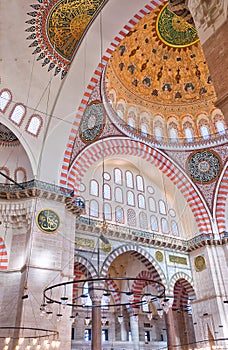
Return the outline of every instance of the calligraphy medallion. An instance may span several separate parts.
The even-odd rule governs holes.
[[[56,212],[51,209],[43,209],[39,211],[36,218],[36,222],[39,229],[44,232],[50,234],[55,233],[58,229],[60,224],[60,220],[59,216]]]
[[[214,152],[210,150],[204,150],[202,151],[197,151],[188,158],[187,163],[187,169],[192,179],[197,182],[205,184],[205,183],[209,183],[215,180],[219,175],[221,171],[221,160],[218,155]]]
[[[161,41],[167,45],[173,47],[187,47],[199,41],[199,40],[196,28],[190,24],[184,19],[168,9],[168,2],[162,9],[157,19],[156,27],[157,33]]]
[[[93,141],[98,138],[98,137],[101,133],[103,129],[105,119],[104,112],[103,108],[101,103],[96,101],[96,102],[91,103],[93,104],[87,106],[83,115],[80,126],[80,135],[81,139],[85,142],[89,142]]]
[[[202,256],[198,256],[194,259],[194,263],[196,271],[200,272],[204,270],[206,267],[206,261],[204,257]]]

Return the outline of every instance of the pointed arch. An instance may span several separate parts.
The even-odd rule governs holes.
[[[127,244],[119,247],[112,251],[108,257],[105,260],[102,267],[101,272],[101,276],[105,277],[107,274],[109,268],[114,260],[120,255],[126,253],[130,254],[135,257],[143,263],[144,265],[153,276],[153,279],[160,282],[167,288],[167,282],[166,277],[160,266],[154,258],[145,250],[137,245],[133,244]]]
[[[190,297],[194,298],[195,296],[193,280],[190,276],[183,272],[179,272],[175,274],[171,277],[171,279],[169,285],[169,291],[170,295],[174,295],[174,289],[175,283],[179,280],[185,281],[184,284],[186,287]]]
[[[207,234],[211,235],[213,231],[211,221],[212,221],[210,212],[194,184],[190,182],[185,173],[165,155],[160,150],[151,148],[143,143],[128,139],[127,137],[119,137],[117,138],[108,138],[102,141],[97,141],[90,145],[81,152],[75,160],[73,165],[67,175],[66,179],[68,188],[74,189],[76,196],[77,194],[77,190],[84,175],[94,163],[103,157],[114,155],[122,154],[125,156],[129,155],[141,158],[160,169],[173,183],[176,186],[186,199],[195,217],[198,228],[200,234]],[[92,152],[93,157],[90,156]]]

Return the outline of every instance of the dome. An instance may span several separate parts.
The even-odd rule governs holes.
[[[127,34],[109,60],[105,73],[104,84],[104,98],[108,112],[114,119],[119,119],[119,123],[124,131],[140,134],[140,137],[146,137],[163,147],[168,143],[191,143],[195,141],[203,142],[211,138],[222,134],[216,124],[218,120],[223,123],[224,118],[221,111],[215,108],[216,95],[200,42],[194,25],[169,9],[168,4],[164,4],[148,14]],[[225,126],[220,129],[225,131]]]

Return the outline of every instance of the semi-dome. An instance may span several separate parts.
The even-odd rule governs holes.
[[[108,103],[106,105],[110,115],[116,114],[123,129],[140,133],[141,137],[149,137],[160,143],[169,142],[177,143],[181,142],[204,141],[216,136],[220,136],[225,133],[224,118],[221,111],[215,108],[216,95],[197,32],[191,20],[187,20],[170,10],[168,4],[164,4],[148,14],[133,27],[120,44],[109,60],[106,70],[104,82],[104,98]]]

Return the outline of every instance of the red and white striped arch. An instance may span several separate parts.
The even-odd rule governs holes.
[[[112,291],[112,296],[114,300],[115,305],[116,305],[120,304],[121,302],[121,296],[120,291],[116,284],[114,280],[107,280],[106,283],[106,285],[109,291]],[[119,312],[121,309],[120,305],[116,307]]]
[[[135,277],[141,279],[143,280],[140,280],[135,280],[132,286],[131,290],[134,294],[134,302],[140,303],[143,290],[147,285],[151,285],[155,287],[157,290],[158,293],[159,291],[159,287],[156,283],[152,282],[154,281],[154,277],[152,273],[149,271],[142,271]],[[146,280],[150,280],[151,281],[144,281]],[[139,304],[138,303],[138,308],[139,306]],[[142,279],[146,279],[144,280]]]
[[[228,162],[224,168],[224,169],[219,186],[217,194],[217,197],[215,211],[215,215],[218,227],[218,230],[220,234],[224,234],[225,230],[227,233],[228,229],[226,221],[226,206],[228,205],[227,201],[228,195]]]
[[[8,267],[8,259],[6,247],[3,239],[0,236],[0,270],[6,270]]]
[[[161,170],[165,176],[167,176],[180,191],[184,196],[190,207],[195,218],[198,228],[200,234],[211,234],[212,232],[211,217],[208,209],[197,191],[189,181],[184,172],[178,167],[166,156],[159,150],[151,148],[149,146],[137,141],[129,139],[125,137],[114,138],[108,138],[104,140],[95,142],[83,150],[76,159],[68,174],[67,181],[67,186],[75,190],[76,194],[79,186],[84,175],[94,163],[106,157],[112,156],[121,155],[125,158],[129,155],[143,159]]]
[[[188,302],[188,298],[193,299],[195,299],[195,294],[193,286],[193,282],[192,278],[188,275],[182,272],[179,272],[172,276],[169,286],[169,288],[168,292],[169,296],[173,296],[173,303],[172,307],[174,311],[175,310],[182,308],[187,307]]]
[[[62,167],[60,179],[60,185],[67,188],[68,185],[67,180],[68,174],[72,153],[75,138],[78,131],[79,125],[84,112],[87,105],[90,97],[96,85],[100,80],[102,73],[110,58],[113,53],[116,49],[120,43],[136,24],[148,14],[164,2],[164,0],[152,0],[146,5],[131,19],[129,21],[113,40],[103,56],[102,59],[94,73],[86,90],[79,106],[68,141],[67,147],[65,151]]]

